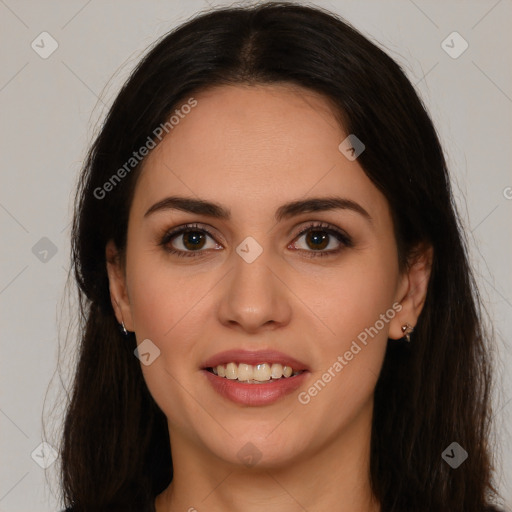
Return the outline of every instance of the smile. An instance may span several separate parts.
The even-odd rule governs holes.
[[[218,365],[214,367],[207,368],[208,371],[219,377],[246,383],[257,384],[269,383],[279,379],[292,377],[302,373],[302,370],[294,370],[291,366],[283,365],[279,363],[262,363],[254,365],[243,363],[228,362],[230,363]]]

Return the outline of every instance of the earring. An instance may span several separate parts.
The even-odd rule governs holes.
[[[128,330],[127,332],[126,328],[124,324],[124,321],[122,321],[120,325],[121,333],[122,331],[123,335],[127,336],[128,334]]]
[[[407,342],[410,342],[410,336],[414,330],[414,327],[407,323],[401,327],[401,328],[403,335],[403,336]]]

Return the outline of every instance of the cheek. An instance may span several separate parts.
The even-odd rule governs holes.
[[[392,306],[398,274],[398,268],[392,250],[387,257],[384,251],[375,251],[363,253],[355,253],[334,269],[323,277],[319,276],[308,285],[309,290],[316,298],[311,307],[329,328],[315,349],[319,363],[315,369],[312,388],[307,389],[304,401],[310,400],[315,403],[314,408],[319,411],[326,407],[332,407],[331,416],[341,422],[347,421],[347,417],[356,414],[371,397],[381,368],[387,345],[389,323],[396,313]],[[343,407],[332,406],[343,403]]]
[[[198,276],[185,270],[166,260],[164,255],[151,253],[147,254],[140,253],[133,256],[133,264],[127,271],[129,277],[130,305],[137,332],[146,337],[164,342],[175,337],[176,329],[183,333],[183,329],[188,328],[193,329],[198,325],[194,318],[200,309],[200,302],[207,289],[212,286],[209,282],[213,279],[206,274]]]
[[[314,417],[323,418],[327,413],[333,425],[347,425],[370,404],[386,351],[389,321],[396,315],[392,305],[395,282],[393,265],[370,265],[366,262],[361,261],[348,265],[324,282],[329,285],[328,292],[323,294],[323,300],[319,295],[312,309],[320,312],[319,315],[332,332],[325,330],[327,334],[318,339],[314,359],[319,363],[315,366],[310,385],[303,393],[300,402]]]
[[[331,336],[326,336],[341,348],[366,329],[374,325],[392,307],[398,276],[398,267],[392,258],[383,258],[376,253],[370,254],[360,254],[354,253],[337,267],[325,272],[318,273],[309,279],[303,279],[301,296],[306,297],[305,301],[329,328]],[[378,326],[386,335],[388,327],[388,322],[383,327],[379,321]]]
[[[157,348],[160,355],[149,365],[141,365],[142,372],[149,391],[155,401],[171,420],[174,426],[186,429],[194,420],[194,415],[199,418],[204,413],[194,400],[190,400],[190,395],[193,391],[195,372],[199,371],[198,364],[200,357],[197,353],[196,341],[205,338],[205,320],[207,303],[205,294],[214,284],[214,279],[203,276],[183,276],[183,272],[172,268],[169,264],[161,263],[155,259],[145,265],[142,258],[131,269],[129,285],[131,290],[130,299],[132,314],[139,344],[148,338]]]

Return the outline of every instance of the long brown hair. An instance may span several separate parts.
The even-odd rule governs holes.
[[[357,134],[367,147],[358,160],[370,179],[386,197],[391,207],[401,265],[415,245],[425,241],[433,246],[434,258],[426,301],[410,343],[389,343],[376,389],[371,444],[371,484],[384,512],[480,512],[496,492],[492,484],[491,448],[489,444],[491,375],[488,344],[492,341],[483,328],[480,300],[469,265],[465,240],[451,191],[447,167],[436,131],[425,108],[400,66],[340,17],[318,8],[286,3],[266,3],[258,6],[220,9],[201,14],[164,36],[142,59],[117,96],[83,166],[77,193],[72,232],[72,265],[79,291],[81,327],[77,367],[62,434],[62,494],[66,506],[73,505],[76,512],[110,510],[136,511],[151,510],[154,497],[167,487],[172,479],[172,463],[166,419],[146,388],[138,359],[134,357],[135,337],[123,338],[111,306],[104,248],[111,238],[120,250],[125,251],[128,215],[141,164],[135,166],[104,195],[97,192],[148,138],[155,140],[154,129],[163,124],[184,99],[213,85],[290,83],[316,91],[330,101],[346,132]],[[470,454],[461,466],[453,470],[440,455],[454,440]]]

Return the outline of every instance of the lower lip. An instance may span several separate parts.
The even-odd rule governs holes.
[[[209,371],[202,370],[214,390],[224,397],[236,403],[251,406],[260,406],[272,404],[281,398],[297,390],[304,382],[309,372],[305,371],[292,377],[284,377],[280,379],[266,383],[260,384],[253,384],[240,382],[222,377],[217,376]]]

